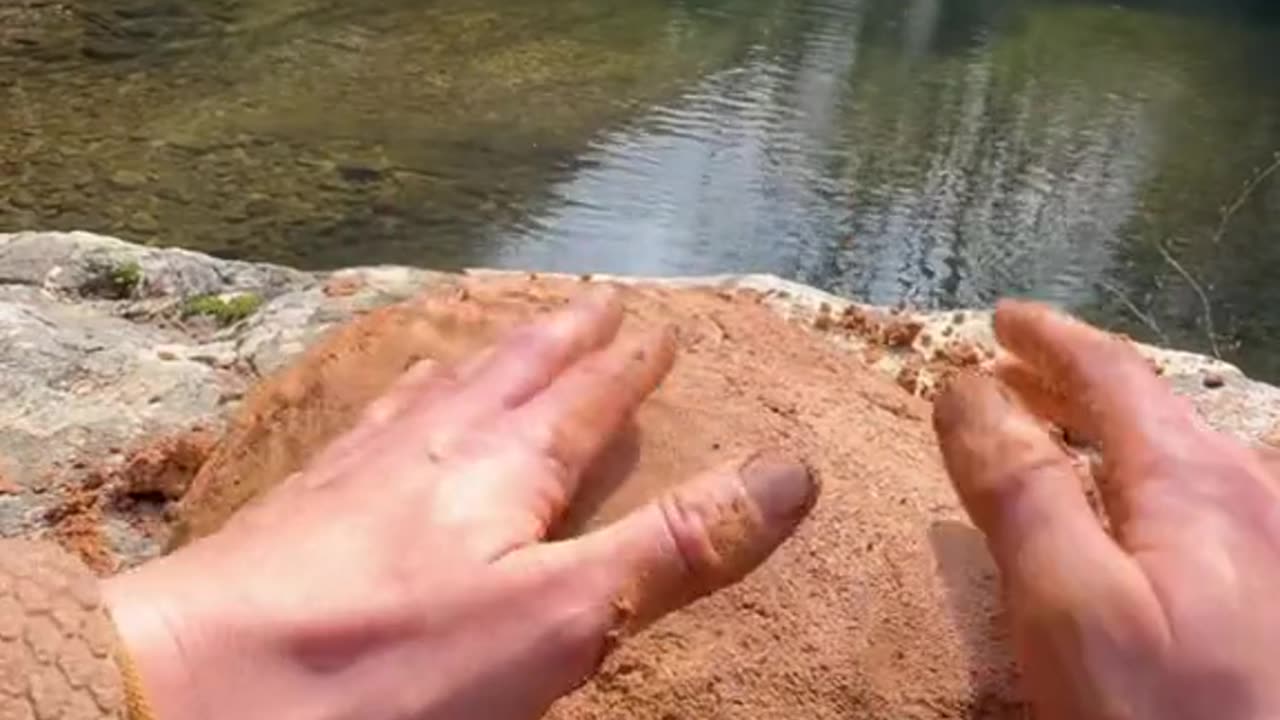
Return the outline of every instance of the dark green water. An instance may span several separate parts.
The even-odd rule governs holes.
[[[1280,151],[1280,18],[1267,2],[1093,2],[1058,0],[240,0],[9,0],[0,10],[0,228],[85,229],[238,257],[317,267],[385,262],[451,267],[479,265],[655,274],[769,271],[875,302],[940,307],[986,305],[1005,293],[1043,297],[1146,339],[1221,354],[1262,377],[1280,381],[1280,172],[1265,176]]]

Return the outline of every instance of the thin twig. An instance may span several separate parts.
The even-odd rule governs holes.
[[[1223,213],[1218,227],[1212,239],[1213,244],[1219,244],[1223,238],[1229,224],[1236,213],[1240,210],[1260,184],[1280,168],[1280,150],[1273,155],[1273,161],[1243,186],[1241,192]]]
[[[1128,309],[1130,313],[1152,331],[1164,346],[1170,345],[1168,337],[1151,314],[1142,312],[1122,290],[1105,280],[1095,280],[1096,285],[1109,292]]]
[[[1213,354],[1218,359],[1222,358],[1216,337],[1210,300],[1207,294],[1201,285],[1170,253],[1160,241],[1156,241],[1155,245],[1164,258],[1187,282],[1199,297],[1202,306],[1203,316],[1207,334]]]

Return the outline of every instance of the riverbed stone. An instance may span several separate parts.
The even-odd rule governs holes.
[[[0,408],[0,536],[47,533],[49,515],[79,489],[101,480],[100,466],[126,462],[129,450],[195,428],[218,432],[250,386],[286,365],[328,330],[374,308],[410,298],[426,288],[457,282],[460,275],[406,267],[369,267],[311,274],[273,265],[218,259],[185,250],[145,247],[92,233],[0,233],[0,391],[7,400]],[[1261,440],[1280,424],[1280,389],[1248,378],[1231,365],[1195,354],[1143,347],[1175,389],[1192,400],[1212,425],[1251,441]],[[660,280],[612,278],[621,282],[659,282],[674,286],[752,290],[783,316],[823,333],[820,315],[867,307],[804,285],[761,274]],[[928,357],[932,338],[947,336],[991,348],[990,314],[974,312],[899,315],[920,320],[923,328],[911,344],[880,354],[869,364],[893,378],[914,358]],[[183,321],[181,303],[200,295],[258,293],[265,301],[253,315],[227,328]],[[140,528],[109,506],[104,521],[116,566],[133,564],[160,551],[168,538],[154,527]],[[135,265],[142,276],[135,293],[101,293],[104,273]],[[857,335],[831,332],[830,341],[857,353],[868,349]]]

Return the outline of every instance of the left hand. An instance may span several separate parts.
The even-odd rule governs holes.
[[[995,331],[1009,353],[997,370],[1004,383],[978,376],[962,378],[937,400],[934,419],[947,469],[969,515],[986,536],[1003,579],[1016,652],[1036,717],[1048,720],[1227,720],[1280,717],[1280,619],[1272,603],[1280,593],[1280,489],[1272,453],[1262,454],[1206,426],[1186,400],[1175,395],[1128,342],[1037,304],[1005,301],[995,311]],[[1094,471],[1108,523],[1105,529],[1086,498],[1081,469],[1048,431],[1047,420],[1095,443],[1102,459]]]
[[[364,720],[448,718],[525,720],[541,716],[555,700],[589,679],[615,642],[677,608],[744,577],[793,532],[814,501],[817,486],[801,464],[760,454],[700,476],[610,526],[570,541],[544,541],[575,493],[585,468],[671,368],[675,345],[669,333],[619,339],[622,311],[614,295],[596,293],[514,334],[491,351],[458,368],[419,364],[368,410],[357,427],[217,534],[107,583],[105,596],[161,720],[360,718]]]

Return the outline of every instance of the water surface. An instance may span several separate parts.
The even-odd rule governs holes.
[[[1280,20],[1265,2],[1090,2],[1063,0],[269,0],[78,0],[56,15],[36,0],[15,0],[0,15],[0,228],[81,228],[238,257],[321,267],[373,262],[661,274],[770,271],[869,301],[935,308],[984,305],[1007,293],[1045,298],[1140,337],[1225,356],[1264,377],[1280,381],[1280,315],[1272,311],[1280,268],[1280,185],[1270,173],[1280,146]]]

